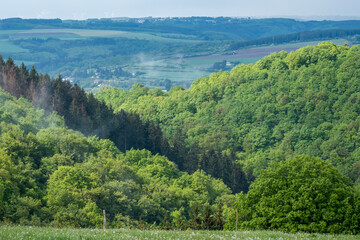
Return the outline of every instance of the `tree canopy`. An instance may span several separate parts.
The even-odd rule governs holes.
[[[254,64],[236,66],[231,72],[219,72],[195,81],[189,90],[174,87],[167,93],[160,94],[141,85],[134,85],[130,91],[113,88],[104,88],[95,97],[103,100],[117,112],[123,110],[138,113],[143,120],[158,123],[171,144],[178,143],[177,148],[182,159],[173,160],[182,168],[190,172],[199,167],[216,177],[222,178],[235,192],[246,191],[248,186],[271,161],[279,161],[303,154],[328,160],[344,174],[356,182],[360,175],[356,174],[355,166],[359,164],[359,109],[360,70],[359,66],[360,46],[338,46],[328,42],[323,42],[316,46],[309,46],[290,53],[283,52],[271,54]]]
[[[221,210],[219,219],[214,217],[220,204],[225,210],[230,208],[235,199],[230,190],[221,180],[217,180],[200,170],[190,174],[181,171],[164,156],[154,155],[149,151],[132,149],[123,154],[112,141],[93,136],[89,137],[65,127],[64,120],[54,112],[47,116],[43,110],[37,110],[26,100],[22,98],[17,100],[0,89],[0,221],[9,222],[26,225],[51,225],[61,227],[99,227],[102,223],[102,209],[107,210],[108,227],[156,227],[185,229],[191,227],[190,223],[194,217],[202,219],[205,209],[209,215],[195,228],[222,229],[224,222]],[[200,206],[193,216],[193,206]]]
[[[23,66],[16,67],[11,59],[0,61],[0,85],[19,99],[0,90],[0,220],[23,224],[86,227],[95,227],[101,225],[101,209],[107,209],[109,224],[114,227],[154,227],[186,229],[222,229],[235,198],[230,192],[240,192],[236,205],[241,211],[241,228],[278,229],[288,231],[359,233],[360,145],[359,131],[360,47],[337,46],[326,42],[315,46],[303,48],[295,52],[272,54],[253,65],[239,65],[230,72],[219,72],[195,81],[189,90],[174,86],[168,93],[135,84],[130,91],[105,87],[96,97],[65,81],[38,74],[34,68],[29,71]],[[234,228],[234,219],[229,219],[228,228]],[[26,99],[44,110],[34,109]]]
[[[300,231],[307,232],[334,233],[358,233],[360,230],[359,224],[360,218],[359,203],[359,196],[356,196],[349,179],[345,177],[334,167],[330,163],[317,158],[313,158],[302,156],[277,163],[273,163],[266,169],[262,171],[260,175],[250,187],[249,191],[246,195],[239,194],[238,199],[235,205],[239,212],[239,227],[245,229],[276,229],[289,232],[296,232]],[[231,218],[226,227],[229,229],[235,229],[235,209]]]

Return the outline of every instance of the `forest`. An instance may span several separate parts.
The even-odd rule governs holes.
[[[329,30],[308,31],[297,33],[287,34],[251,40],[237,42],[233,43],[229,46],[229,50],[233,50],[240,49],[245,47],[254,46],[274,44],[280,44],[295,41],[302,42],[318,40],[326,40],[330,39],[357,36],[360,34],[360,29],[343,30],[339,29],[333,29]]]
[[[204,225],[191,225],[197,228],[221,229],[224,223],[221,205],[228,206],[235,200],[230,190],[221,180],[214,179],[201,170],[190,175],[180,171],[165,156],[153,155],[148,150],[130,150],[123,154],[111,141],[94,137],[86,137],[81,133],[66,128],[63,118],[55,113],[46,116],[43,110],[35,109],[32,104],[23,98],[16,99],[2,90],[0,94],[1,103],[0,170],[0,215],[2,221],[26,225],[43,226],[49,224],[59,227],[99,227],[102,223],[102,208],[109,212],[108,220],[111,227],[134,227],[143,228],[153,224],[169,228],[172,223],[180,229],[187,228],[189,221],[198,221],[198,215],[194,216],[190,209],[214,213],[217,218],[212,218]]]
[[[357,235],[360,231],[360,185],[359,134],[360,46],[340,46],[327,41],[315,46],[304,47],[294,52],[274,53],[253,64],[237,66],[229,72],[221,71],[196,80],[188,90],[181,87],[172,87],[168,93],[158,88],[150,89],[141,84],[135,84],[130,90],[108,87],[104,87],[95,95],[87,93],[77,85],[72,85],[60,77],[53,79],[46,75],[38,74],[35,68],[28,70],[24,65],[16,66],[12,59],[0,60],[0,85],[5,91],[1,91],[0,155],[0,221],[27,225],[43,225],[79,227],[99,227],[102,221],[101,210],[107,209],[110,227],[178,229],[235,229],[235,212],[239,210],[239,229],[276,229],[287,232],[349,233]]]
[[[100,93],[96,94],[97,98],[104,101],[116,112],[125,111],[139,114],[141,119],[158,124],[171,143],[182,139],[189,154],[194,153],[199,157],[198,165],[218,165],[226,159],[240,163],[248,181],[252,181],[272,161],[279,161],[301,154],[318,157],[331,161],[338,169],[356,182],[359,174],[353,171],[358,163],[356,138],[358,127],[357,104],[358,78],[358,46],[351,47],[339,46],[325,42],[316,46],[306,47],[291,53],[282,52],[270,55],[254,64],[237,66],[230,72],[218,72],[194,82],[189,90],[178,87],[172,88],[169,93],[163,93],[159,96],[153,94],[156,89],[149,89],[141,85],[134,85],[130,91],[114,88],[104,87]],[[240,189],[245,191],[245,185]],[[209,174],[214,170],[208,169]]]

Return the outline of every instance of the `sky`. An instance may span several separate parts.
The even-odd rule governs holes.
[[[10,0],[0,0],[0,19],[15,17],[28,18],[50,18],[73,19],[101,18],[118,17],[174,17],[197,16],[206,16],[253,17],[257,18],[268,17],[287,17],[309,19],[360,19],[360,0],[263,0],[99,0]]]

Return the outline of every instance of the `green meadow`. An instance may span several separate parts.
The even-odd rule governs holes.
[[[284,240],[291,239],[304,240],[308,239],[329,240],[335,239],[338,240],[347,239],[345,240],[359,239],[359,236],[349,235],[329,235],[300,233],[285,233],[273,231],[196,231],[192,230],[182,231],[148,230],[126,229],[109,229],[105,230],[99,229],[63,229],[47,227],[36,227],[14,226],[0,226],[0,239],[10,239],[15,240],[20,239],[24,240],[41,239],[51,240],[60,239],[64,240],[69,239],[84,239],[91,240],[100,239],[104,240],[119,239],[177,239],[181,240],[192,239],[238,239],[259,240],[264,239],[268,240],[275,239],[280,239]]]

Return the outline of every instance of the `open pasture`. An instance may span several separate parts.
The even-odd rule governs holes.
[[[84,29],[52,28],[47,29],[42,29],[20,30],[0,30],[0,37],[10,39],[35,38],[56,38],[64,40],[68,39],[68,40],[88,38],[98,37],[109,38],[115,38],[119,37],[123,38],[155,41],[168,42],[187,42],[192,43],[203,42],[185,35],[179,34],[168,34],[140,32],[123,31],[111,30],[100,30]]]
[[[51,240],[60,239],[64,240],[71,239],[84,239],[91,240],[100,239],[104,240],[121,239],[178,239],[183,240],[192,239],[196,239],[200,240],[204,239],[236,239],[259,240],[264,239],[269,240],[276,239],[289,240],[293,239],[302,240],[310,239],[327,240],[352,240],[359,239],[359,236],[349,235],[328,235],[299,233],[286,233],[271,231],[198,231],[193,230],[179,231],[150,230],[124,229],[109,229],[105,230],[99,229],[62,229],[47,227],[36,227],[14,226],[0,226],[0,239],[10,239],[15,240],[20,239],[25,240],[41,239]]]
[[[20,47],[5,40],[0,40],[0,54],[3,53],[17,53],[28,52],[28,50]]]

